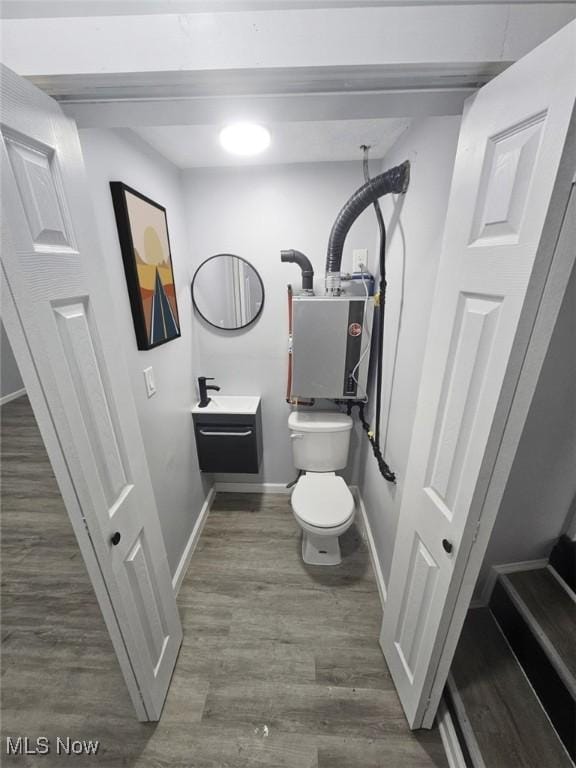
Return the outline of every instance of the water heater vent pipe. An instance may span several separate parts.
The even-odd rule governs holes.
[[[290,250],[281,250],[281,262],[296,263],[298,264],[301,270],[302,278],[302,289],[312,291],[313,287],[314,270],[310,261],[307,256],[298,250],[290,249]]]
[[[338,294],[340,290],[342,254],[346,237],[352,225],[363,211],[378,200],[382,196],[389,193],[396,194],[404,194],[408,187],[410,175],[410,164],[408,160],[400,165],[394,167],[368,181],[353,194],[338,214],[331,231],[328,245],[326,261],[326,289],[328,293]]]

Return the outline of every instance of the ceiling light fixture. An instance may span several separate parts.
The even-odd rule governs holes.
[[[271,139],[269,131],[263,126],[257,124],[242,122],[244,123],[237,123],[226,126],[220,133],[220,143],[225,150],[235,155],[246,156],[254,155],[264,151],[270,144]]]

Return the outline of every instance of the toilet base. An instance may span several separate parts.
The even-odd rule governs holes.
[[[305,563],[311,565],[318,565],[331,566],[341,564],[341,553],[338,535],[325,535],[319,536],[303,530],[302,545],[302,556]]]

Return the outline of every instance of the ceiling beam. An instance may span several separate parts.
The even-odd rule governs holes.
[[[80,128],[114,128],[177,125],[221,125],[234,120],[249,120],[269,125],[278,122],[290,122],[390,118],[413,118],[461,114],[465,99],[474,91],[468,87],[445,90],[415,90],[362,93],[294,94],[268,96],[200,98],[181,98],[62,102],[63,110],[75,120]]]
[[[288,10],[83,17],[10,19],[3,21],[3,62],[66,104],[66,111],[83,127],[116,127],[215,124],[242,117],[268,123],[460,114],[467,95],[576,17],[576,5],[550,2],[526,3],[463,3],[458,4],[388,5]]]
[[[482,65],[459,63],[446,64],[365,66],[299,67],[161,72],[102,74],[78,74],[41,76],[28,76],[31,81],[50,95],[61,101],[97,101],[119,99],[152,99],[233,96],[284,95],[288,94],[374,92],[395,90],[477,88],[509,66],[504,62],[486,62]]]
[[[278,10],[306,10],[322,8],[349,8],[378,7],[398,5],[398,0],[106,0],[106,15],[131,15],[154,14]],[[102,0],[3,0],[0,9],[0,18],[42,18],[92,16],[102,15]],[[404,0],[404,5],[427,5],[436,4],[463,5],[477,3],[478,0],[430,0]],[[574,0],[491,0],[494,4],[510,2],[515,4],[536,3],[570,3]]]
[[[356,8],[268,11],[52,18],[7,19],[3,21],[3,62],[20,75],[50,77],[66,75],[114,75],[134,73],[172,73],[243,69],[277,69],[301,67],[368,66],[425,66],[457,63],[482,67],[489,63],[511,63],[576,17],[575,5],[558,3],[488,4],[460,5],[410,5]]]

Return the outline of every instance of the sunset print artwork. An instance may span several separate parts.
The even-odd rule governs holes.
[[[179,320],[165,208],[120,182],[110,182],[111,189],[133,318],[138,347],[142,350],[150,349],[180,336]]]

